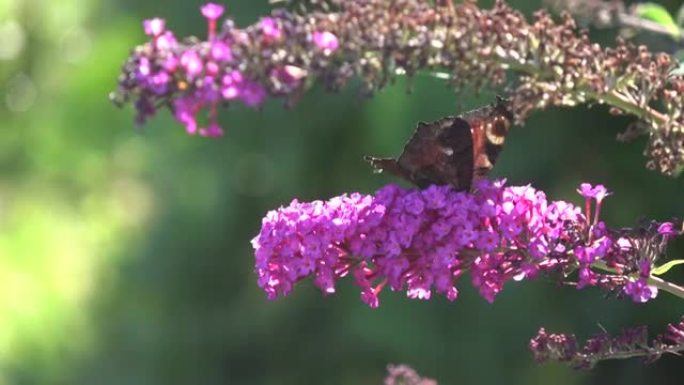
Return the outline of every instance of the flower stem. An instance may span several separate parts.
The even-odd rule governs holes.
[[[634,99],[626,97],[619,88],[615,88],[605,93],[600,93],[595,91],[587,85],[577,85],[576,94],[584,94],[589,99],[618,108],[643,120],[651,122],[657,125],[665,124],[669,119],[666,115],[648,106],[639,105]],[[512,70],[529,75],[543,78],[548,77],[553,77],[552,73],[534,64],[514,62],[502,58],[501,65]]]
[[[668,119],[665,115],[650,107],[646,106],[641,106],[625,97],[616,89],[604,94],[599,94],[588,89],[583,91],[590,97],[598,101],[621,109],[643,120],[650,121],[658,125],[666,123]]]
[[[648,278],[647,284],[655,287],[663,291],[667,292],[680,298],[684,300],[684,287],[675,284],[665,280],[659,277],[652,276]],[[605,271],[616,274],[618,273],[615,269],[611,268],[601,261],[597,261],[592,264],[592,267]]]
[[[684,299],[684,287],[674,284],[668,281],[663,280],[662,278],[651,276],[648,280],[648,284],[656,287],[660,290],[665,291],[678,297]]]

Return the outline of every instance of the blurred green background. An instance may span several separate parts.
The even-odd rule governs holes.
[[[260,113],[240,107],[222,113],[221,120],[228,132],[218,141],[187,136],[165,111],[140,130],[134,127],[132,109],[118,110],[107,101],[107,93],[115,87],[119,68],[133,46],[145,40],[140,27],[142,19],[161,15],[179,35],[203,34],[206,27],[198,11],[201,1],[0,0],[0,337],[0,384],[380,384],[387,363],[406,363],[443,384],[681,384],[683,359],[669,356],[646,368],[638,361],[608,362],[589,372],[578,372],[556,364],[537,366],[526,345],[540,326],[585,337],[604,328],[615,331],[624,326],[648,324],[658,328],[682,316],[682,303],[666,293],[645,306],[606,298],[597,290],[578,291],[545,281],[510,284],[493,305],[486,304],[463,279],[461,298],[452,304],[440,297],[427,302],[407,300],[402,293],[384,292],[379,310],[367,309],[349,280],[343,281],[336,295],[325,298],[308,281],[299,285],[289,297],[270,303],[256,285],[250,242],[265,212],[297,197],[304,200],[323,199],[348,191],[371,192],[393,179],[370,173],[362,155],[397,155],[418,120],[430,120],[491,101],[492,94],[454,96],[438,79],[417,79],[412,96],[406,94],[403,82],[369,100],[361,100],[354,84],[337,96],[314,89],[291,112],[270,101]],[[643,140],[624,145],[613,139],[629,118],[611,118],[603,106],[536,112],[526,126],[513,129],[494,173],[516,184],[532,183],[553,198],[580,202],[574,188],[582,181],[605,183],[614,193],[606,202],[603,216],[611,226],[628,226],[643,217],[661,219],[684,215],[684,178],[672,179],[644,170]],[[269,11],[266,0],[232,0],[228,11],[243,26]],[[534,1],[513,1],[527,13],[540,5]],[[613,34],[599,31],[593,37],[609,42]],[[680,240],[671,252],[684,257],[684,246]],[[684,275],[676,272],[669,277],[682,283]]]

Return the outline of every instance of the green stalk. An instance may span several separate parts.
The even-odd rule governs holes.
[[[665,280],[659,277],[652,276],[647,279],[647,284],[655,287],[663,291],[667,292],[680,298],[684,300],[684,287],[675,284]],[[592,267],[600,270],[615,274],[619,274],[615,269],[608,267],[605,263],[601,261],[597,261],[592,264]]]

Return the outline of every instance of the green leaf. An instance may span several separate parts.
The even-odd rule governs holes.
[[[684,76],[684,63],[682,63],[680,62],[678,66],[670,71],[670,75],[679,76]]]
[[[678,178],[684,171],[684,165],[678,167],[676,167],[673,172],[672,176],[676,178]],[[680,67],[683,67],[681,64]],[[683,71],[683,75],[684,73],[684,69]]]
[[[684,27],[684,4],[681,5],[679,9],[677,14],[676,21],[678,25],[680,28]]]
[[[635,14],[643,19],[652,21],[660,25],[670,32],[672,36],[679,38],[681,34],[680,28],[673,18],[669,11],[664,7],[655,3],[643,3],[636,6],[635,10]]]
[[[652,270],[652,275],[660,275],[664,274],[670,270],[673,267],[677,265],[684,264],[684,260],[680,259],[676,260],[673,260],[666,263],[660,266],[659,266]]]

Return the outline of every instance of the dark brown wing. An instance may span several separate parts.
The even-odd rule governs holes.
[[[398,159],[366,157],[364,158],[377,170],[385,171],[409,181],[422,188],[427,187],[432,184],[444,185],[451,184],[459,190],[469,189],[472,178],[473,168],[472,137],[468,122],[458,117],[448,117],[430,123],[420,122],[414,134],[407,143]]]
[[[482,177],[491,170],[502,147],[512,119],[505,100],[497,98],[497,102],[492,105],[468,112],[458,117],[448,117],[429,123],[420,122],[398,159],[366,157],[364,158],[377,170],[390,172],[423,188],[433,184],[441,185],[450,184],[458,191],[469,190],[474,178]]]
[[[364,160],[368,162],[374,169],[377,172],[388,172],[398,177],[408,180],[410,180],[410,176],[407,174],[406,170],[402,169],[398,164],[396,159],[392,158],[378,158],[370,156],[364,156]]]
[[[451,184],[458,190],[465,190],[469,188],[472,178],[473,165],[472,140],[471,132],[468,122],[458,117],[450,117],[429,123],[419,123],[417,130],[412,139],[407,144],[404,151],[398,160],[399,166],[410,171],[411,181],[420,187],[425,188],[433,184],[442,185]]]

